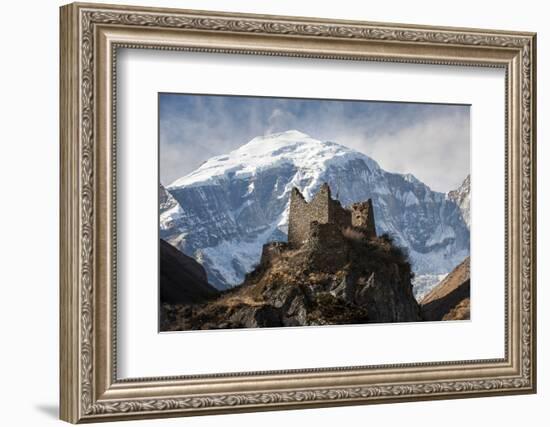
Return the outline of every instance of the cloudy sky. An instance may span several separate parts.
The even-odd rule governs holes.
[[[213,156],[228,153],[257,136],[292,129],[300,130],[319,140],[329,140],[363,152],[378,162],[382,168],[390,172],[411,173],[435,190],[445,192],[457,187],[469,173],[470,151],[470,107],[461,105],[404,103],[250,97],[173,94],[159,94],[160,181],[166,185],[196,169],[203,162]]]

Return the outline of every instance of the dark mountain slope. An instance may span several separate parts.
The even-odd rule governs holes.
[[[185,255],[164,240],[160,239],[160,299],[161,303],[176,304],[195,304],[202,303],[218,296],[219,292],[208,283],[205,269],[191,257]]]
[[[445,320],[468,320],[470,317],[470,258],[468,257],[442,280],[421,302],[422,314],[424,319],[432,321]]]

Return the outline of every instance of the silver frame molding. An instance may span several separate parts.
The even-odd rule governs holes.
[[[60,66],[61,210],[60,227],[60,418],[71,423],[299,408],[528,393],[536,392],[536,212],[535,127],[536,37],[534,33],[345,21],[77,3],[61,7]],[[116,57],[118,48],[153,49],[306,57],[363,61],[380,61],[504,68],[507,82],[502,94],[506,100],[506,162],[505,257],[506,261],[505,354],[504,359],[243,373],[164,378],[116,379]]]

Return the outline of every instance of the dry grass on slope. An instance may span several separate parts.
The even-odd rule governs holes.
[[[424,298],[421,302],[422,313],[425,320],[433,321],[444,320],[468,320],[470,317],[470,258],[468,257],[450,273],[429,293]]]

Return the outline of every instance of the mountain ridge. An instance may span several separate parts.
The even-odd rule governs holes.
[[[160,285],[159,289],[161,302],[166,303],[193,304],[204,302],[217,296],[219,292],[208,283],[207,275],[205,269],[197,262],[193,258],[186,255],[160,238],[160,258],[159,279]]]
[[[454,269],[420,301],[422,314],[424,320],[432,321],[449,320],[469,320],[470,316],[470,257],[468,257]]]
[[[461,211],[464,222],[470,227],[470,175],[468,175],[457,189],[447,192],[448,197],[458,205]]]

